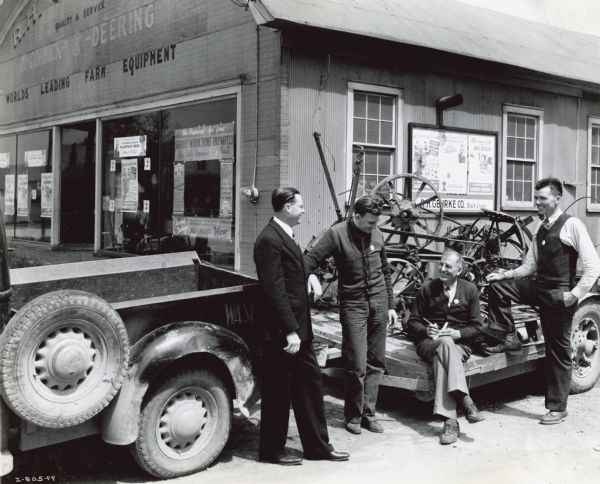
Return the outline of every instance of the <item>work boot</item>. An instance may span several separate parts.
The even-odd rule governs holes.
[[[458,440],[459,432],[459,425],[457,420],[448,418],[444,423],[440,440],[440,444],[445,445],[454,443]]]
[[[568,414],[567,410],[562,411],[550,411],[540,419],[540,423],[546,425],[558,424],[565,420]]]
[[[361,434],[362,431],[361,428],[360,422],[346,421],[345,428],[348,432],[355,434]]]
[[[372,432],[377,433],[383,433],[384,431],[383,426],[373,417],[369,418],[365,417],[363,417],[361,421],[361,427],[362,427]]]
[[[513,332],[505,336],[504,340],[495,346],[487,346],[485,350],[489,353],[502,353],[506,352],[513,353],[520,353],[522,350],[522,344],[520,341],[517,333]]]
[[[464,411],[466,420],[470,423],[477,423],[485,420],[485,417],[480,414],[476,406],[472,400],[469,395],[465,395],[462,402],[462,407]]]

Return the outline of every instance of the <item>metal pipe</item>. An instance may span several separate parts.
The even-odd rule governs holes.
[[[456,94],[439,98],[436,101],[436,125],[440,127],[443,126],[443,111],[449,108],[458,106],[463,103],[463,98],[461,93],[456,93]]]

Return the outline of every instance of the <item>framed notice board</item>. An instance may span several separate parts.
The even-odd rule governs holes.
[[[483,208],[494,210],[496,205],[497,133],[441,127],[409,123],[409,172],[427,178],[436,189],[444,205],[444,211],[459,213],[464,212],[476,212]],[[430,198],[432,193],[425,189],[418,194],[419,187],[415,185],[412,199],[416,202]],[[413,199],[418,195],[418,200]],[[432,209],[438,208],[431,205]]]

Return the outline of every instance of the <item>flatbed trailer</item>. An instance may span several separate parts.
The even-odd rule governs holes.
[[[534,307],[523,305],[514,305],[513,312],[516,327],[523,344],[523,351],[519,354],[500,353],[488,356],[474,352],[465,364],[465,372],[469,388],[474,388],[479,386],[537,370],[541,367],[545,353],[543,336],[539,322],[539,315]],[[415,345],[403,331],[388,336],[386,342],[386,372],[382,379],[381,385],[403,389],[423,401],[431,401],[434,397],[434,380],[432,368],[417,355]],[[578,363],[573,373],[572,393],[578,393],[593,387],[600,375],[600,351],[598,347],[598,329],[600,325],[600,314],[597,296],[590,295],[587,299],[581,302],[573,321],[573,332],[572,337],[574,361]],[[319,362],[324,373],[333,377],[343,377],[344,373],[341,350],[342,344],[342,330],[337,309],[320,309],[312,308],[313,330],[319,345],[318,349]],[[582,357],[585,357],[586,365],[582,367]]]

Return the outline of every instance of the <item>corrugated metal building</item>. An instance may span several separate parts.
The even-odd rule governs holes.
[[[470,220],[482,206],[522,215],[533,211],[533,181],[553,174],[566,182],[565,205],[585,195],[570,211],[585,220],[593,239],[600,240],[596,214],[600,209],[600,38],[571,32],[448,0],[365,0],[147,1],[4,1],[0,15],[7,19],[0,31],[0,200],[14,245],[47,248],[86,249],[88,254],[144,253],[193,247],[205,258],[253,274],[252,244],[270,215],[270,192],[276,185],[291,184],[303,191],[307,212],[299,231],[303,244],[336,219],[312,134],[320,131],[336,192],[341,206],[347,200],[356,150],[362,145],[366,153],[360,188],[366,190],[393,173],[420,173],[433,181],[453,219]],[[443,112],[443,128],[436,118],[436,99],[462,93],[463,103]],[[257,185],[261,197],[256,205],[240,195],[242,187]]]

